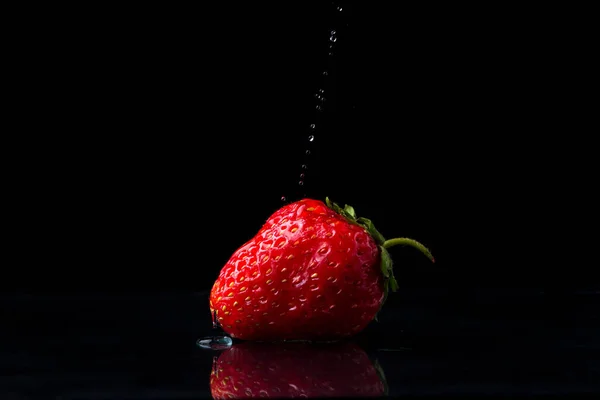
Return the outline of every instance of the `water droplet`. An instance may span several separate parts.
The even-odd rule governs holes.
[[[219,321],[218,321],[216,309],[213,313],[212,317],[213,325],[213,329],[219,329],[220,327]]]
[[[316,108],[317,111],[322,111],[323,109],[321,105],[317,105]]]
[[[324,89],[320,89],[317,91],[321,94],[324,94],[325,90],[324,92]]]
[[[310,135],[308,138],[309,142],[313,142],[315,137],[313,136],[315,135]]]
[[[282,196],[281,199],[282,202],[285,202],[287,200],[285,196]]]
[[[305,174],[303,173],[302,174],[301,172],[300,177],[302,180],[305,176]]]
[[[328,74],[328,71],[323,71],[322,75],[323,74],[325,76],[329,75]]]
[[[304,170],[307,170],[308,168],[309,167],[305,164],[304,164],[300,167]]]
[[[329,52],[328,54],[329,56],[333,56],[333,52]]]
[[[310,124],[310,128],[312,132],[313,131],[316,129],[316,124],[312,123],[314,124]]]
[[[198,339],[196,343],[198,347],[209,350],[222,350],[230,348],[233,342],[231,338],[227,336],[215,336],[213,337],[209,337]]]
[[[315,94],[315,98],[317,99],[321,99],[321,98],[320,94],[316,93],[318,94]]]
[[[337,40],[338,39],[334,36],[330,36],[330,39],[328,39],[332,42],[336,42]]]
[[[336,35],[336,31],[335,30],[331,30],[330,33],[332,36]]]
[[[306,150],[305,154],[308,155],[312,154],[311,153],[310,150]]]
[[[298,184],[301,186],[305,185],[304,184],[304,183],[301,179]]]
[[[344,9],[340,6],[338,6],[337,9],[338,12],[340,12]]]

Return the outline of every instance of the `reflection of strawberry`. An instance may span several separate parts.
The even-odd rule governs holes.
[[[350,336],[363,330],[376,315],[385,300],[388,290],[396,291],[397,283],[393,275],[391,259],[387,249],[396,245],[407,245],[415,247],[433,260],[428,250],[418,242],[405,238],[385,240],[368,219],[357,218],[352,207],[346,205],[343,209],[334,203],[306,199],[281,207],[266,222],[256,236],[236,251],[221,271],[211,291],[210,306],[214,321],[233,337],[246,340],[330,340]]]
[[[365,352],[355,344],[347,342],[340,342],[331,344],[243,342],[224,351],[214,362],[210,380],[211,395],[216,399],[222,399],[248,397],[274,397],[278,398],[293,397],[362,397],[383,396],[386,391],[385,379],[380,367],[372,363]]]

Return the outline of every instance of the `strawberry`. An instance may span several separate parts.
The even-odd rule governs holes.
[[[210,380],[210,388],[213,399],[222,399],[256,397],[288,398],[295,397],[320,398],[329,397],[380,397],[386,395],[387,389],[382,370],[376,362],[372,363],[365,352],[358,346],[350,342],[340,342],[332,344],[288,343],[272,343],[242,342],[224,351],[214,359]]]
[[[369,219],[356,217],[354,209],[347,205],[343,208],[326,199],[326,203],[311,199],[303,199],[282,207],[270,217],[255,236],[236,251],[222,269],[212,288],[210,296],[210,309],[214,324],[219,325],[232,337],[244,340],[335,340],[354,335],[363,330],[376,316],[385,301],[389,290],[396,291],[398,286],[393,274],[391,257],[387,249],[395,245],[407,245],[415,247],[434,261],[429,251],[420,243],[408,238],[385,240]]]

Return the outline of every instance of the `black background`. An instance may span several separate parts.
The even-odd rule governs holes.
[[[360,215],[371,218],[385,237],[410,236],[429,246],[439,262],[433,266],[411,249],[393,249],[401,282],[405,286],[523,287],[590,286],[590,267],[587,250],[592,243],[592,187],[589,178],[595,162],[589,142],[591,107],[588,96],[596,84],[587,23],[577,11],[553,9],[473,8],[453,6],[398,7],[323,2],[319,4],[255,5],[206,5],[191,9],[143,7],[28,10],[13,35],[15,54],[7,63],[14,72],[6,79],[16,87],[11,104],[16,117],[8,153],[7,183],[16,183],[5,195],[16,204],[14,240],[19,247],[19,271],[25,271],[25,287],[42,277],[68,278],[71,287],[91,288],[102,280],[102,289],[122,287],[150,288],[157,282],[164,288],[207,289],[234,250],[250,238],[282,203],[282,195],[291,200],[306,196],[352,204]],[[309,159],[304,155],[311,122],[318,126]],[[326,90],[322,113],[316,111],[318,89]],[[308,165],[304,188],[297,185],[303,162]],[[330,30],[337,31],[332,56],[328,56]]]
[[[413,347],[414,353],[382,356],[393,394],[452,392],[464,393],[586,391],[596,366],[598,282],[594,274],[595,225],[594,168],[597,163],[590,137],[597,129],[592,113],[597,68],[586,10],[498,6],[481,7],[435,4],[393,7],[369,3],[287,2],[283,4],[207,3],[189,8],[145,5],[30,8],[10,13],[14,26],[6,37],[4,82],[7,90],[3,193],[8,234],[2,280],[11,295],[2,296],[4,361],[0,368],[11,387],[50,393],[123,393],[179,395],[196,390],[206,398],[211,357],[192,352],[194,339],[211,332],[206,295],[223,264],[284,202],[306,196],[354,205],[358,214],[372,219],[385,237],[410,236],[429,247],[438,261],[433,265],[411,248],[392,250],[401,291],[388,302],[380,324],[370,325],[362,344]],[[337,31],[332,56],[328,56],[331,30]],[[307,142],[311,123],[316,123],[315,142]],[[308,165],[302,188],[298,184],[302,164]],[[323,88],[324,103],[314,97]]]

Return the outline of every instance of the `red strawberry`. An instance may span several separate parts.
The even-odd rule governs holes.
[[[214,361],[210,381],[211,394],[214,399],[222,399],[254,397],[271,397],[278,398],[301,397],[313,398],[334,397],[380,397],[386,394],[385,378],[380,367],[372,362],[361,348],[349,342],[341,342],[332,344],[286,343],[269,343],[245,342],[234,346],[220,354]]]
[[[389,289],[397,291],[397,283],[393,275],[391,258],[386,248],[396,245],[410,245],[422,251],[433,261],[433,257],[425,247],[412,239],[402,238],[385,240],[368,219],[356,217],[354,209],[346,204],[344,209],[326,199],[327,205],[318,200],[304,199],[284,206],[275,212],[253,238],[237,250],[222,269],[211,291],[210,308],[214,323],[219,325],[233,337],[246,340],[334,340],[353,335],[364,329],[376,316],[386,298]]]

